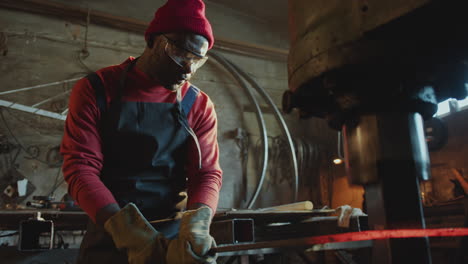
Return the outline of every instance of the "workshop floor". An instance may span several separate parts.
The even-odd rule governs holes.
[[[58,249],[40,252],[21,252],[17,251],[16,247],[0,247],[0,262],[4,264],[70,264],[74,263],[79,249]]]

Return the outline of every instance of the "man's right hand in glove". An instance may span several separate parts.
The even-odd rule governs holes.
[[[216,246],[215,240],[209,233],[212,215],[212,210],[208,207],[204,206],[195,210],[191,210],[187,211],[182,214],[180,227],[178,237],[175,239],[169,242],[167,253],[167,264],[197,264],[201,263],[206,264],[216,264],[217,254],[210,254],[210,249]]]
[[[111,236],[115,245],[119,249],[126,250],[128,258],[128,262],[131,264],[148,264],[152,263],[165,264],[166,253],[168,240],[160,233],[153,228],[133,203],[130,203],[106,219],[103,225],[105,229]]]

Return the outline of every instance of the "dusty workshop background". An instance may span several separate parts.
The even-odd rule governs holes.
[[[115,1],[54,1],[72,7],[79,7],[90,11],[89,24],[85,15],[80,19],[69,19],[0,7],[0,28],[2,44],[2,54],[0,58],[0,92],[82,77],[88,73],[109,65],[121,63],[129,56],[137,56],[144,50],[144,35],[93,24],[93,12],[98,11],[117,17],[142,22],[150,21],[155,11],[165,1],[143,1],[133,2],[120,0]],[[261,157],[259,132],[253,106],[247,95],[230,74],[214,60],[210,60],[195,76],[193,83],[210,95],[216,106],[219,123],[219,139],[224,180],[218,208],[245,208],[259,178]],[[214,49],[242,68],[262,86],[280,107],[282,94],[287,88],[287,57],[288,43],[286,3],[280,3],[265,9],[265,1],[252,1],[251,6],[243,6],[232,1],[207,1],[207,15],[211,21],[217,38],[230,41],[241,48],[245,44],[267,50],[266,54],[261,55],[254,51],[240,53]],[[0,128],[2,151],[1,155],[0,188],[2,192],[10,185],[15,187],[17,181],[25,178],[29,181],[26,195],[12,199],[4,195],[0,201],[0,206],[13,206],[17,202],[23,205],[35,195],[52,195],[58,201],[66,194],[67,188],[60,171],[60,158],[58,151],[63,129],[63,121],[4,107],[1,110]],[[309,165],[300,167],[300,200],[311,200],[318,206],[331,205],[332,178],[344,179],[342,168],[333,166],[331,160],[336,154],[336,132],[330,130],[322,120],[299,120],[296,113],[285,117],[296,143],[307,147],[311,154],[306,157]],[[281,132],[271,110],[259,97],[265,117],[270,141],[270,169],[256,207],[275,205],[292,201],[292,173]],[[0,95],[0,100],[27,106],[34,106],[47,111],[59,113],[66,111],[69,96],[74,81],[16,93]],[[334,201],[335,204],[355,202],[354,206],[360,206],[360,197],[347,196],[348,201]]]
[[[60,201],[68,192],[61,173],[61,160],[58,150],[63,131],[63,120],[13,109],[13,104],[40,109],[55,113],[66,113],[69,94],[73,87],[74,81],[13,93],[4,93],[8,91],[80,78],[91,72],[107,66],[120,63],[130,56],[139,56],[145,47],[143,33],[115,29],[126,25],[104,26],[95,24],[96,12],[127,21],[129,25],[150,22],[155,10],[166,1],[160,0],[142,0],[136,1],[114,0],[87,1],[81,0],[28,1],[1,0],[0,5],[0,102],[8,107],[0,107],[0,209],[22,207],[35,196],[53,196]],[[287,28],[287,1],[256,0],[252,1],[206,0],[207,15],[211,22],[219,45],[214,50],[234,62],[260,84],[280,108],[282,93],[288,89],[287,58],[289,43]],[[209,60],[191,81],[209,95],[215,104],[218,116],[218,138],[220,146],[220,160],[224,175],[218,210],[233,208],[245,208],[259,180],[261,159],[260,134],[253,105],[246,93],[227,70],[213,60]],[[316,119],[299,120],[297,112],[284,116],[297,146],[301,149],[298,153],[299,161],[299,200],[311,200],[316,208],[327,206],[333,208],[346,204],[361,208],[363,200],[362,187],[350,186],[345,175],[344,165],[333,165],[332,160],[338,156],[337,132],[330,129],[324,120]],[[450,168],[462,168],[467,174],[466,159],[468,155],[466,110],[443,117],[448,127],[449,143],[439,151],[431,153],[433,179],[423,184],[426,208],[462,202],[455,193]],[[282,133],[270,107],[258,95],[268,131],[270,155],[267,177],[255,207],[264,207],[293,202],[293,175]],[[32,2],[46,5],[54,3],[84,10],[85,15],[68,19],[65,15],[44,15],[27,4]],[[428,222],[433,226],[458,226],[463,219],[461,214],[455,217],[447,214]],[[19,197],[16,191],[18,181],[28,179],[26,194]],[[64,236],[68,243],[77,248],[81,234]],[[12,243],[15,238],[0,238],[0,243]]]

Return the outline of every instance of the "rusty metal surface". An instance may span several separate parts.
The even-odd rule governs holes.
[[[291,47],[288,62],[290,88],[293,92],[303,83],[327,70],[341,65],[359,61],[361,54],[369,49],[368,45],[347,47],[351,43],[358,41],[365,33],[393,20],[431,1],[428,0],[369,0],[365,1],[313,0],[290,0],[288,9],[289,15],[289,26]],[[355,48],[363,50],[356,52]],[[343,48],[336,51],[337,47]]]
[[[290,29],[292,46],[288,63],[289,81],[289,90],[282,99],[286,112],[298,107],[302,118],[314,116],[327,119],[331,128],[340,129],[344,122],[354,118],[360,113],[395,111],[419,112],[426,119],[436,112],[437,103],[449,98],[464,99],[468,94],[466,72],[468,68],[464,61],[468,60],[468,35],[466,30],[465,11],[468,7],[468,1],[442,1],[438,0],[422,1],[405,1],[407,9],[396,8],[400,1],[367,1],[382,4],[381,9],[367,5],[364,13],[380,12],[396,16],[383,15],[384,19],[364,21],[359,7],[360,1],[345,2],[341,5],[336,5],[336,1],[290,1]],[[309,3],[316,3],[315,9],[308,7]]]

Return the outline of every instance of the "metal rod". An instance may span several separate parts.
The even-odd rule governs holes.
[[[280,248],[305,247],[322,244],[329,244],[347,242],[353,242],[373,240],[380,240],[394,238],[436,237],[451,237],[468,236],[468,228],[441,228],[439,229],[411,229],[389,230],[374,230],[327,235],[306,237],[280,240],[266,241],[223,246],[212,248],[211,251],[219,253],[222,252],[239,251],[255,249],[272,248]]]
[[[55,119],[62,120],[64,121],[67,117],[58,113],[48,111],[32,107],[19,104],[16,103],[3,100],[0,100],[0,106],[8,107],[9,108],[26,112],[51,118]]]
[[[227,69],[244,89],[247,93],[249,97],[252,101],[254,105],[262,140],[263,154],[264,152],[263,158],[261,175],[254,192],[248,204],[247,208],[250,209],[252,208],[259,195],[266,177],[266,173],[268,164],[268,137],[264,118],[261,109],[257,100],[254,95],[250,89],[245,83],[235,69],[226,61],[224,57],[220,55],[215,52],[211,52],[210,55],[212,57],[219,63]]]
[[[0,95],[10,94],[20,92],[36,89],[41,88],[62,84],[79,80],[83,77],[79,77],[79,78],[70,79],[66,80],[49,83],[39,85],[28,87],[20,88],[18,89],[1,92],[0,91]]]
[[[293,173],[295,182],[294,189],[294,202],[298,201],[299,183],[298,166],[297,161],[296,152],[292,138],[286,123],[281,113],[270,96],[263,88],[259,86],[257,82],[245,72],[232,62],[230,60],[226,59],[227,62],[243,77],[248,81],[265,100],[271,107],[274,111],[274,115],[282,130],[287,140],[290,152],[289,152],[291,164],[293,169]]]
[[[55,99],[56,98],[60,97],[69,93],[70,91],[71,90],[67,91],[66,91],[59,94],[51,97],[47,99],[33,105],[31,106],[33,107],[37,107],[43,104],[51,101]]]

